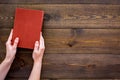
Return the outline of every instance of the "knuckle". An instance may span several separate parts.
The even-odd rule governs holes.
[[[35,47],[38,47],[40,45],[36,44],[35,43]]]
[[[19,43],[15,42],[13,43],[16,45]]]
[[[38,48],[38,46],[35,46],[34,49],[37,50]]]
[[[45,47],[39,49],[42,51],[46,50],[45,49]]]
[[[18,43],[18,41],[15,40],[14,43],[16,46]]]
[[[14,51],[16,48],[16,46],[13,46]]]
[[[38,53],[37,49],[36,51],[35,49],[33,53],[35,54]]]
[[[36,44],[35,47],[38,47],[40,45]]]

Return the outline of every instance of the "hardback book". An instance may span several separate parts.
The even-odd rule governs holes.
[[[12,45],[16,37],[19,37],[19,40],[18,47],[23,48],[33,49],[34,47],[35,41],[39,41],[40,39],[40,35],[42,28],[43,19],[44,15],[44,11],[38,10],[25,9],[21,8],[17,8],[15,12],[14,26],[13,30],[12,43]]]

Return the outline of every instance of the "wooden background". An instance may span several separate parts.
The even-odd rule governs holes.
[[[43,29],[43,35],[45,39],[46,50],[45,53],[43,61],[42,74],[42,79],[49,80],[69,80],[90,79],[102,79],[100,78],[109,79],[120,79],[120,0],[0,0],[0,61],[1,63],[5,56],[5,43],[7,39],[11,29],[13,28],[13,22],[14,18],[15,10],[17,7],[30,9],[43,10],[45,11]],[[16,58],[7,76],[6,80],[27,80],[31,71],[33,62],[31,55],[32,55],[32,50],[20,49],[18,49],[17,53]]]

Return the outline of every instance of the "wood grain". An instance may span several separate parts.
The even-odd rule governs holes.
[[[116,78],[120,78],[119,74],[120,74],[120,55],[108,54],[66,54],[60,53],[62,54],[46,54],[44,55],[42,71],[42,78],[51,79],[51,78],[64,79],[64,78],[69,79],[89,78],[111,78],[115,79]],[[15,62],[14,62],[10,71],[7,77],[12,77],[16,78],[19,77],[24,78],[28,78],[29,75],[31,71],[32,65],[32,60],[31,55],[33,54],[17,53],[17,56]]]
[[[96,80],[100,79],[109,80],[120,80],[120,4],[120,0],[65,0],[0,0],[0,64],[3,60],[6,52],[5,43],[9,35],[11,27],[13,29],[15,10],[17,7],[31,9],[39,10],[43,10],[45,11],[43,27],[43,35],[45,39],[45,43],[46,47],[45,54],[43,59],[42,74],[42,80]],[[16,57],[8,74],[6,78],[6,80],[27,80],[30,74],[33,65],[32,54],[33,50],[23,49],[18,48]]]
[[[119,9],[120,11],[120,5],[108,5],[100,4],[102,5],[92,4],[60,4],[50,4],[30,5],[32,4],[25,5],[23,4],[19,5],[13,4],[15,5],[5,4],[0,4],[0,11],[1,9],[0,18],[0,28],[11,28],[13,27],[13,23],[15,12],[15,8],[19,7],[22,8],[32,9],[43,10],[45,11],[44,23],[43,28],[61,28],[63,29],[68,28],[100,28],[120,28],[120,14]]]
[[[26,78],[8,78],[5,80],[29,80]],[[74,80],[72,79],[60,79],[53,78],[49,79],[40,79],[43,80]],[[73,79],[76,80],[102,80],[100,79]],[[104,80],[120,80],[120,79],[101,79]]]
[[[36,4],[40,3],[49,4],[47,3],[52,4],[71,4],[69,3],[74,4],[120,4],[120,1],[118,0],[91,0],[93,1],[89,0],[49,0],[51,1],[47,0],[1,0],[0,3],[7,4]]]
[[[119,54],[120,52],[120,29],[44,29],[43,31],[43,35],[45,39],[46,51],[44,52],[49,53],[106,53]],[[2,44],[3,47],[8,37],[10,30],[11,29],[1,29],[0,32],[0,37]],[[31,53],[31,51],[24,49],[18,49],[18,51],[22,52]],[[5,46],[4,49],[5,51]]]
[[[120,79],[73,79],[76,80],[120,80]],[[72,79],[55,79],[58,80],[74,80]]]
[[[15,78],[11,77],[13,78],[7,78],[4,80],[28,80],[28,78]],[[50,79],[39,79],[42,80],[52,80]],[[110,80],[115,80],[113,79],[112,79]]]

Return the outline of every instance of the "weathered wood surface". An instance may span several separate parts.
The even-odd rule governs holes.
[[[24,8],[31,9],[44,10],[45,12],[43,28],[43,35],[45,39],[46,50],[45,53],[43,61],[42,74],[42,79],[45,80],[87,80],[89,79],[94,80],[98,80],[98,78],[102,79],[107,80],[106,78],[108,78],[108,80],[119,80],[120,78],[120,4],[120,0],[66,0],[1,0],[0,3],[0,61],[1,63],[5,56],[5,43],[7,39],[11,29],[13,28],[13,23],[15,12],[15,8],[19,7]],[[6,80],[27,80],[32,68],[33,61],[32,58],[32,50],[22,49],[18,49],[17,53],[16,58],[12,66],[10,71],[7,76]],[[41,4],[41,3],[45,3],[46,4]],[[86,79],[81,79],[84,78]]]
[[[102,5],[92,4],[60,4],[38,4],[34,5],[30,4],[27,5],[23,4],[13,4],[15,5],[9,4],[0,4],[0,28],[11,28],[13,27],[13,23],[15,11],[15,8],[19,7],[22,8],[34,9],[43,10],[45,11],[44,28],[76,28],[120,28],[120,5],[108,5],[100,4]]]
[[[55,79],[51,78],[53,79],[40,79],[43,80],[120,80],[120,79],[59,79],[53,78]],[[12,78],[9,78],[9,79],[9,80],[22,80],[27,80],[27,77],[26,79],[24,78],[14,78],[16,79]],[[8,79],[7,77],[7,79],[5,80],[8,80]]]
[[[42,71],[42,78],[49,78],[47,79],[53,78],[57,78],[62,79],[66,78],[70,79],[87,78],[120,78],[119,73],[120,75],[120,65],[119,63],[120,59],[120,55],[110,54],[64,54],[60,53],[62,54],[46,54],[44,55]],[[17,53],[16,59],[13,64],[13,68],[12,66],[10,73],[9,72],[8,77],[14,77],[28,78],[30,72],[32,67],[32,60],[31,56],[32,54]]]
[[[51,4],[67,4],[65,3],[70,4],[70,3],[73,4],[120,4],[120,0],[1,0],[0,3],[7,4],[29,4],[27,3],[32,4],[45,3],[46,4],[50,3]]]
[[[44,52],[49,53],[106,53],[119,54],[120,52],[120,29],[44,29],[43,31],[43,35],[45,39],[46,45],[46,51]],[[4,45],[7,39],[10,32],[10,29],[1,29],[0,32],[0,40],[2,45]],[[18,50],[24,53],[29,53],[29,51],[19,49],[21,50]]]
[[[120,80],[120,79],[73,79],[76,80]],[[74,80],[72,79],[56,79],[59,80]]]

